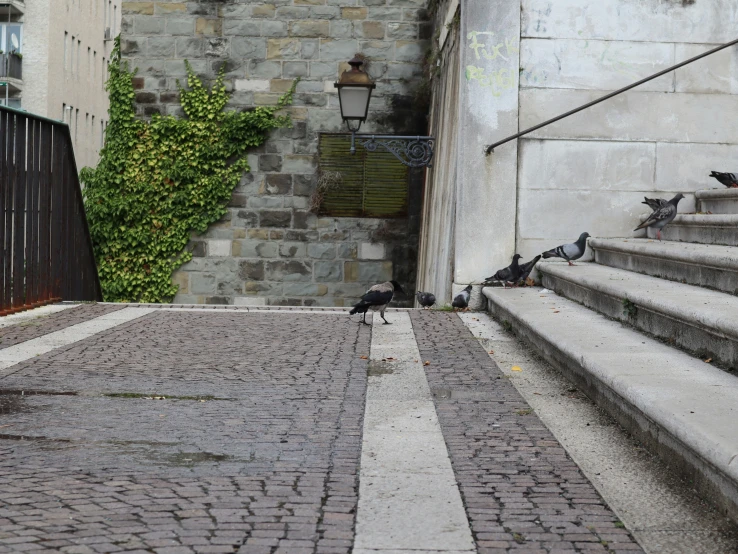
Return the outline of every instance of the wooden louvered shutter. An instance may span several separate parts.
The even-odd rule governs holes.
[[[407,216],[408,184],[409,169],[390,153],[382,150],[370,153],[358,144],[354,156],[350,152],[350,134],[320,134],[319,142],[320,171],[340,173],[340,183],[325,192],[319,214],[340,217],[361,217],[394,218]]]

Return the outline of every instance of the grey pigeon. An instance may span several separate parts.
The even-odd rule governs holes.
[[[520,265],[520,276],[518,280],[524,284],[533,269],[542,256],[538,255],[532,260],[524,264]]]
[[[662,207],[668,203],[668,201],[660,198],[656,199],[651,199],[647,197],[643,197],[645,201],[641,203],[648,205],[652,210],[656,210]]]
[[[511,265],[499,270],[492,276],[485,279],[485,284],[496,281],[502,282],[504,288],[506,283],[517,283],[520,277],[521,271],[518,260],[522,257],[518,254],[514,254]]]
[[[684,196],[680,193],[679,193],[664,205],[657,209],[642,223],[634,230],[645,229],[643,228],[652,227],[657,229],[657,236],[660,242],[661,238],[661,230],[673,220],[677,214],[677,206],[679,202]]]
[[[712,177],[719,181],[720,183],[729,188],[738,188],[738,177],[733,173],[726,173],[714,171],[711,171],[710,177]]]
[[[452,302],[452,307],[454,308],[463,309],[467,308],[470,298],[470,294],[472,289],[472,285],[469,285],[464,289],[456,296],[454,298]]]
[[[546,259],[554,257],[558,257],[567,261],[570,266],[575,264],[571,262],[582,257],[586,249],[586,240],[590,235],[586,232],[580,235],[576,242],[568,244],[561,245],[542,254],[542,258]]]
[[[362,322],[367,325],[366,320],[366,312],[371,309],[373,311],[378,311],[385,324],[389,324],[384,315],[387,306],[392,299],[395,292],[405,293],[397,281],[393,280],[372,286],[361,298],[349,313],[351,315],[358,313],[364,314]]]
[[[416,292],[416,296],[420,305],[425,308],[429,308],[436,303],[436,297],[432,293],[422,292]]]

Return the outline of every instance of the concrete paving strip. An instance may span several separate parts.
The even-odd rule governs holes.
[[[476,551],[467,519],[426,378],[409,315],[397,311],[391,319],[392,325],[373,325],[361,460],[361,474],[354,554],[427,552],[468,553]]]
[[[146,308],[125,308],[84,322],[70,326],[55,332],[0,350],[0,377],[8,375],[13,372],[8,370],[19,363],[61,347],[77,342],[104,331],[151,313],[154,309]]]
[[[551,366],[533,354],[532,349],[507,332],[486,313],[467,313],[459,315],[497,364],[565,449],[648,554],[725,554],[738,552],[738,536],[735,525],[697,497],[689,486],[677,478],[660,460],[649,453],[626,433],[608,416]]]
[[[0,317],[0,328],[6,327],[29,321],[41,317],[45,316],[82,305],[83,304],[53,304],[51,305],[43,306],[27,311]]]

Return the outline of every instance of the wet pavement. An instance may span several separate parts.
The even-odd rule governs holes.
[[[610,508],[456,314],[423,311],[393,312],[397,327],[382,327],[382,339],[342,311],[159,309],[113,313],[119,306],[83,305],[0,328],[0,358],[15,348],[22,362],[0,365],[0,552],[149,552],[348,553],[374,506],[397,497],[422,499],[434,482],[426,467],[447,466],[455,496],[448,509],[448,521],[461,522],[464,552],[638,552],[642,550]],[[392,458],[408,476],[407,485],[393,484],[399,470],[365,461],[374,452],[362,451],[362,439],[370,436],[363,417],[371,415],[375,443],[382,442],[382,393],[366,405],[368,381],[396,378],[410,367],[429,423],[424,432],[438,432],[439,441],[415,467],[417,456]],[[445,521],[408,518],[416,523],[397,526],[397,545],[363,533],[360,552],[452,552],[456,546],[411,545],[413,533],[437,530]],[[359,499],[362,455],[374,485],[385,492]],[[404,361],[388,354],[393,347],[407,355]],[[89,332],[95,321],[106,321],[99,332]],[[402,439],[387,453],[404,450]],[[74,334],[83,325],[86,335]]]

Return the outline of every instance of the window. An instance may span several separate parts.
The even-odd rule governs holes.
[[[10,53],[14,52],[21,53],[23,52],[22,43],[22,25],[18,23],[0,23],[0,49],[5,53]]]
[[[114,6],[114,13],[112,25],[113,32],[112,33],[112,37],[116,37],[117,17],[117,6]]]
[[[74,131],[74,141],[76,145],[77,140],[77,136],[79,117],[79,108],[75,110]]]
[[[71,37],[70,58],[70,71],[73,75],[75,71],[75,64],[74,55],[76,40],[75,42],[75,37],[73,34]]]
[[[103,89],[105,85],[105,80],[107,72],[106,61],[104,56],[102,59],[102,72],[101,70],[102,83]]]
[[[96,51],[93,51],[92,71],[92,80],[95,81],[96,79],[96,66],[97,62]]]
[[[103,120],[100,120],[100,148],[102,149],[104,145],[104,124]]]
[[[351,136],[347,134],[325,134],[320,134],[319,143],[320,174],[326,185],[319,213],[339,217],[379,217],[386,218],[407,216],[409,169],[390,153],[385,151],[368,152],[358,145],[355,154],[350,153]]]
[[[91,49],[89,46],[87,49],[87,56],[88,76],[87,74],[88,82],[91,78],[92,72],[92,60]]]
[[[68,70],[69,52],[68,53],[69,47],[69,37],[68,32],[64,31],[64,54],[63,52],[64,59],[64,70],[66,71]]]
[[[81,48],[81,40],[77,40],[77,51],[76,55],[77,65],[76,71],[77,69],[77,76],[79,77],[80,54]]]

